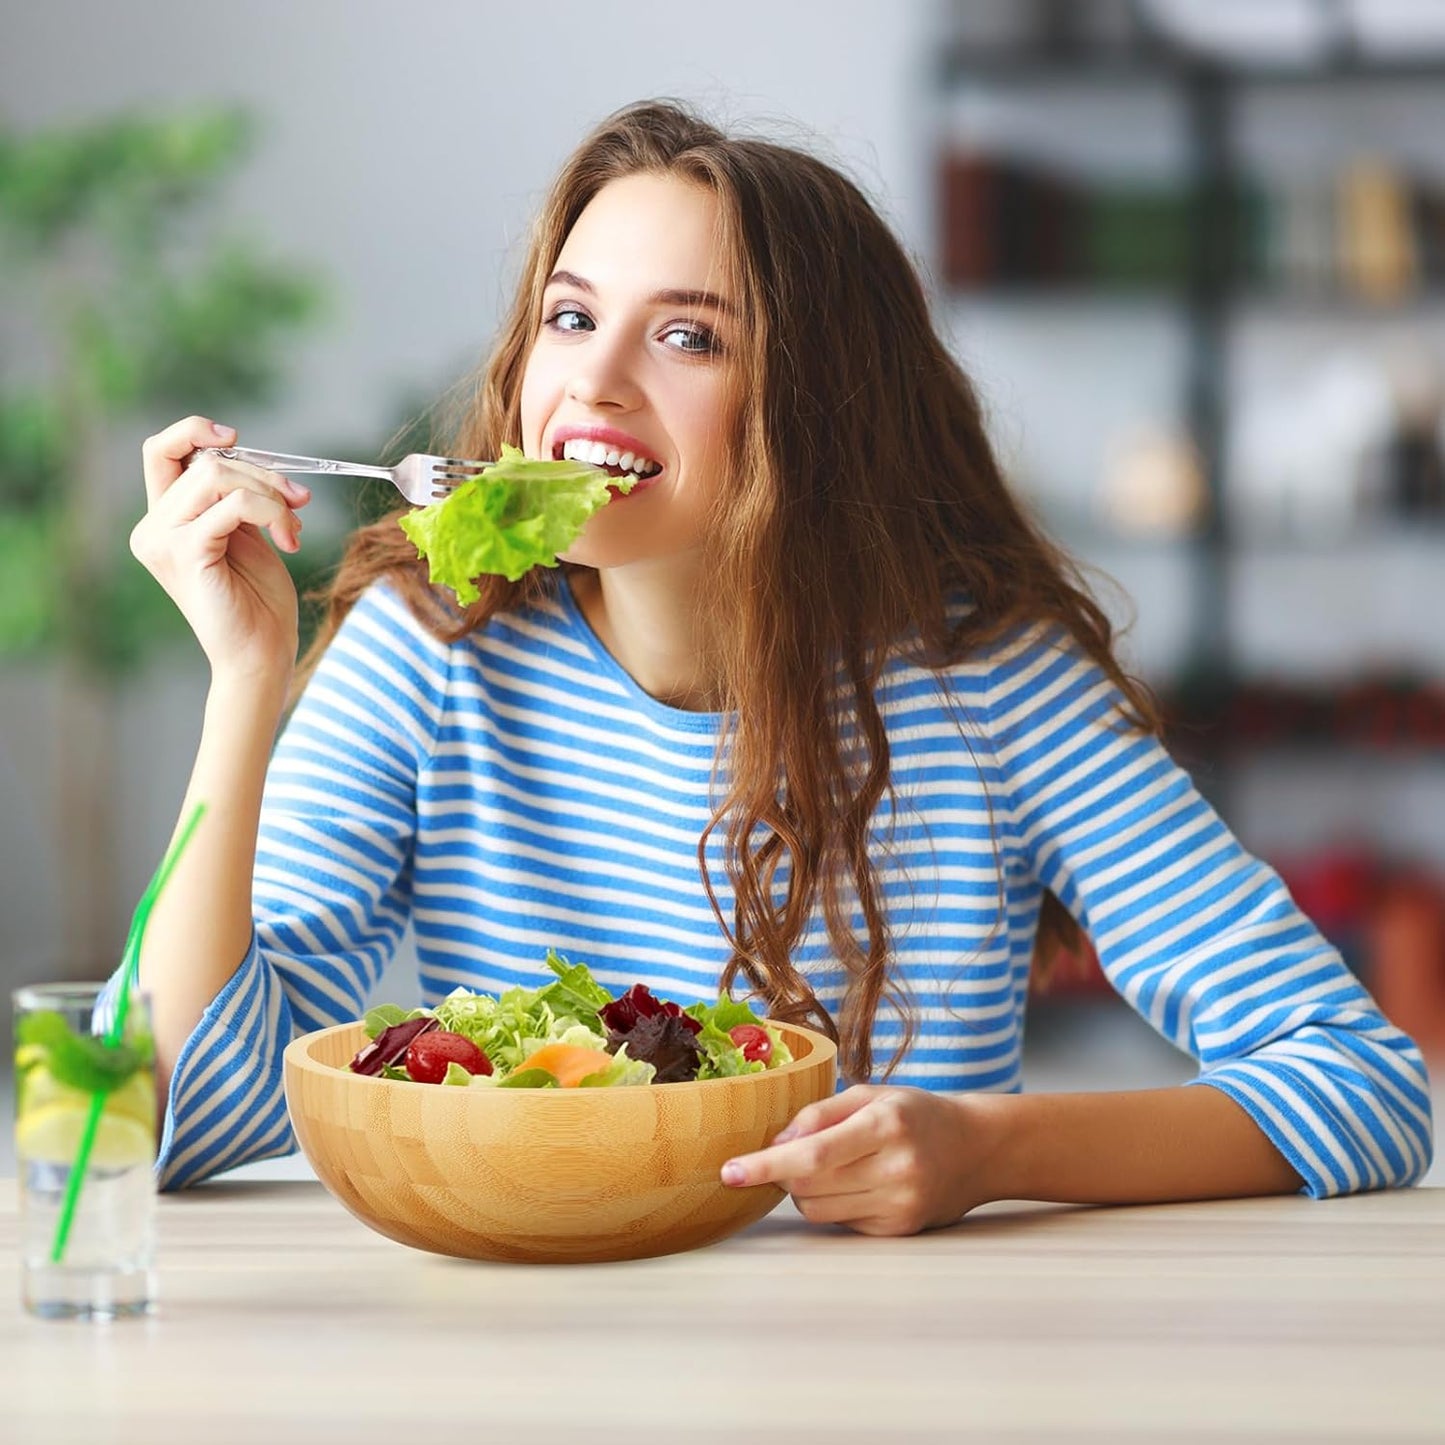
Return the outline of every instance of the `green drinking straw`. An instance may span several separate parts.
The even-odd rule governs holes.
[[[120,986],[114,1016],[105,1037],[105,1046],[114,1047],[120,1043],[138,969],[141,941],[154,904],[206,810],[206,803],[198,802],[170,846],[140,900],[131,921],[122,958]],[[51,1251],[51,1262],[58,1264],[62,1260],[107,1095],[104,1090],[96,1090],[92,1095],[89,1112],[70,1173]]]

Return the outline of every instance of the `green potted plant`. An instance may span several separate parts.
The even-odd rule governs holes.
[[[227,110],[164,118],[128,115],[26,134],[0,128],[0,288],[8,342],[0,373],[0,664],[28,661],[56,674],[59,768],[54,811],[64,858],[59,952],[67,969],[103,970],[116,953],[114,698],[125,680],[156,646],[180,638],[185,626],[163,593],[129,554],[128,535],[145,502],[139,483],[138,441],[165,421],[196,411],[224,415],[268,401],[282,379],[281,347],[318,315],[322,289],[311,273],[261,254],[256,244],[217,232],[213,202],[249,152],[254,129],[241,112]],[[334,560],[312,548],[303,564],[315,571]]]

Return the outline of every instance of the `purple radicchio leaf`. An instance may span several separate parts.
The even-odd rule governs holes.
[[[426,1016],[387,1027],[373,1040],[359,1051],[348,1066],[352,1071],[362,1075],[380,1076],[385,1066],[400,1064],[413,1040],[421,1034],[439,1028],[439,1021],[433,1016]]]

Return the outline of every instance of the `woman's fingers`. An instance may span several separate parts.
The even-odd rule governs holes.
[[[276,499],[289,508],[300,508],[311,498],[309,489],[276,472],[247,463],[203,453],[191,463],[154,505],[153,510],[163,524],[177,526],[190,522],[235,490],[243,489]]]
[[[246,525],[268,531],[279,549],[290,552],[298,551],[301,520],[273,492],[235,486],[188,517],[162,519],[155,510],[147,514],[130,534],[133,554],[164,583],[178,581],[189,569],[188,557],[206,568],[225,553],[231,533]]]
[[[234,429],[201,416],[191,416],[175,423],[145,440],[142,445],[143,470],[148,499],[152,506],[185,470],[187,461],[199,448],[232,445],[236,436]]]
[[[191,544],[208,561],[223,552],[229,535],[245,524],[268,531],[279,549],[291,552],[299,550],[301,521],[284,502],[275,496],[245,487],[236,487],[185,523],[180,529],[181,537]]]
[[[802,1109],[791,1123],[766,1148],[728,1160],[722,1167],[722,1182],[735,1187],[813,1176],[826,1169],[836,1168],[875,1149],[863,1111],[881,1090],[871,1085],[857,1085]]]
[[[793,1204],[803,1218],[814,1224],[840,1224],[856,1226],[858,1222],[875,1217],[876,1195],[873,1187],[867,1185],[856,1190],[839,1190],[825,1194],[813,1195],[793,1195]]]
[[[290,573],[267,539],[283,554],[298,551],[301,523],[296,511],[310,499],[310,490],[273,471],[219,455],[214,449],[234,443],[236,432],[198,415],[176,423],[143,443],[148,509],[130,534],[131,550],[171,597],[191,627],[214,670],[237,668],[249,676],[261,671],[289,674],[296,648],[297,599]]]
[[[880,1087],[870,1085],[854,1085],[841,1092],[827,1097],[803,1108],[773,1140],[774,1145],[817,1132],[840,1122],[862,1109],[878,1095]]]
[[[721,1168],[721,1182],[730,1186],[749,1186],[764,1183],[776,1183],[788,1188],[797,1179],[813,1179],[831,1171],[838,1170],[875,1151],[877,1147],[868,1120],[858,1111],[827,1127],[729,1160]]]
[[[149,509],[131,534],[131,550],[179,602],[200,571],[207,571],[231,551],[231,538],[240,529],[248,533],[268,532],[279,550],[297,552],[301,523],[296,511],[311,499],[309,489],[276,472],[204,449],[234,437],[230,428],[218,428],[207,418],[196,416],[178,422],[144,442]]]

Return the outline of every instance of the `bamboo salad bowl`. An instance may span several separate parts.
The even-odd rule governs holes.
[[[727,1158],[763,1147],[801,1108],[835,1091],[836,1046],[816,1031],[780,1023],[794,1061],[767,1072],[715,1080],[591,1089],[506,1090],[436,1086],[357,1075],[345,1067],[367,1040],[360,1022],[324,1029],[293,1040],[284,1053],[284,1086],[291,1119],[300,1146],[322,1183],[359,1221],[403,1244],[442,1254],[497,1261],[588,1262],[641,1258],[684,1251],[721,1240],[767,1215],[784,1197],[774,1184],[729,1189],[718,1177]]]

